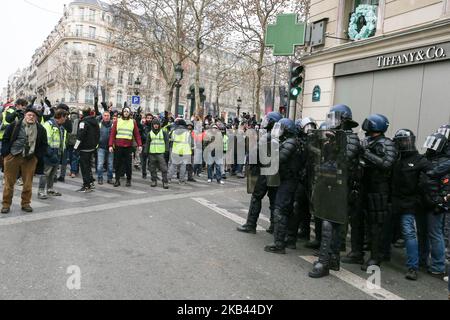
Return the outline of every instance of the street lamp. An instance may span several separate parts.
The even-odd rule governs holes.
[[[239,120],[241,107],[242,104],[242,100],[240,96],[237,101],[237,116]]]
[[[184,70],[181,64],[182,63],[178,63],[175,67],[175,71],[176,85],[175,83],[176,89],[176,97],[175,106],[176,104],[175,113],[177,119],[179,115],[178,108],[179,110],[180,96],[180,88],[182,87],[181,82],[182,78],[183,80]]]

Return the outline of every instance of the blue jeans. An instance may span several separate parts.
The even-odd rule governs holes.
[[[79,163],[80,157],[79,153],[75,151],[73,146],[69,146],[67,149],[67,153],[69,161],[71,168],[71,173],[74,174],[78,174],[79,172]]]
[[[402,233],[405,241],[405,245],[407,256],[407,260],[406,264],[408,269],[412,269],[418,272],[419,268],[419,247],[417,237],[417,232],[415,224],[416,220],[414,214],[409,213],[401,215],[401,221]]]
[[[99,179],[103,179],[104,165],[106,157],[107,159],[107,176],[108,180],[112,180],[113,178],[113,171],[114,155],[107,150],[99,148],[98,151],[98,155],[97,174]]]
[[[222,179],[221,165],[215,163],[211,165],[208,165],[208,178],[209,180],[213,180],[214,178],[213,172],[215,166],[216,175],[215,177],[219,183]]]
[[[437,273],[445,273],[445,245],[443,231],[444,215],[443,213],[437,214],[432,213],[428,213],[428,233],[429,247],[427,248],[431,253],[431,263],[429,271]]]

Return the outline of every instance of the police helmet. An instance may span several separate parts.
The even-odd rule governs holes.
[[[287,118],[283,118],[275,124],[273,130],[272,134],[279,137],[284,136],[296,135],[298,133],[297,128],[294,121],[290,119]]]
[[[358,127],[359,124],[353,120],[351,108],[346,105],[340,104],[330,108],[330,112],[327,115],[327,120],[329,128],[334,129],[342,128],[343,129],[350,129]]]
[[[374,115],[370,115],[363,123],[362,126],[362,130],[366,131],[368,133],[385,133],[388,129],[390,125],[389,120],[384,115],[378,114],[372,114]]]
[[[317,124],[315,120],[309,117],[305,118],[301,121],[301,131],[305,133],[307,133],[311,130],[316,130],[317,128]]]
[[[446,124],[448,125],[443,125],[439,128],[437,132],[443,135],[450,141],[450,124]]]
[[[446,148],[448,144],[448,140],[447,139],[443,134],[439,133],[435,133],[429,136],[428,136],[423,147],[427,149],[427,152],[436,153],[440,153]]]
[[[264,129],[271,130],[275,124],[275,123],[279,122],[282,118],[282,116],[280,113],[276,112],[272,112],[267,114],[262,122],[261,127]]]
[[[416,138],[414,134],[411,130],[407,129],[401,129],[396,132],[394,137],[393,140],[396,144],[398,149],[400,152],[404,152],[415,151],[416,149]]]

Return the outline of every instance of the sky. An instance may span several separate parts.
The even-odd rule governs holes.
[[[28,67],[35,50],[42,45],[43,42],[57,24],[63,14],[63,6],[73,1],[71,0],[2,0],[0,3],[0,10],[2,17],[0,25],[0,90],[7,86],[8,77],[20,68]]]

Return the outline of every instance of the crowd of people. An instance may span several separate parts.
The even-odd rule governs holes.
[[[134,112],[127,105],[119,112],[102,102],[100,112],[97,98],[93,108],[85,107],[80,110],[63,104],[54,106],[46,99],[39,104],[20,99],[13,105],[5,105],[0,117],[1,123],[0,134],[4,180],[2,214],[10,213],[15,183],[20,179],[23,187],[21,208],[25,212],[32,212],[31,202],[33,176],[39,176],[39,199],[62,196],[54,187],[54,181],[65,182],[66,176],[74,178],[81,172],[83,183],[79,192],[89,193],[105,183],[121,188],[121,177],[126,179],[126,187],[132,187],[133,166],[140,171],[144,180],[150,171],[150,187],[156,188],[161,180],[163,189],[168,189],[176,178],[181,185],[191,182],[206,168],[209,183],[225,184],[227,171],[240,178],[248,178],[248,191],[252,194],[247,221],[238,231],[255,234],[263,200],[267,194],[270,202],[271,224],[267,232],[274,234],[274,243],[267,245],[264,250],[270,253],[285,254],[286,248],[295,249],[299,240],[306,241],[305,247],[318,250],[318,260],[309,274],[313,279],[329,275],[330,270],[340,271],[340,263],[360,264],[363,270],[390,260],[392,244],[406,248],[406,280],[417,280],[420,267],[436,278],[445,279],[449,241],[450,159],[450,125],[444,125],[425,140],[425,155],[418,152],[415,134],[409,129],[398,130],[392,139],[385,136],[390,124],[385,116],[378,114],[370,115],[361,126],[366,135],[362,141],[354,130],[360,125],[353,120],[351,108],[344,105],[333,106],[327,115],[327,121],[320,125],[310,118],[290,120],[275,112],[269,113],[260,124],[249,114],[230,122],[209,116],[190,120],[175,119],[167,112],[157,115]],[[268,174],[265,169],[271,165],[262,161],[261,150],[267,152],[272,162],[277,160],[278,172]],[[351,251],[341,259],[341,252],[345,252],[348,232],[351,236]],[[250,131],[258,133],[256,143],[247,136]],[[311,238],[313,221],[315,237]],[[250,160],[255,149],[257,156]]]
[[[121,178],[126,178],[126,187],[132,187],[133,167],[141,171],[143,179],[147,179],[150,171],[151,187],[156,188],[160,179],[164,189],[168,189],[175,175],[181,184],[188,182],[196,183],[195,176],[201,176],[204,169],[208,176],[208,183],[216,182],[223,185],[228,173],[243,179],[245,159],[228,164],[226,157],[229,147],[227,131],[245,132],[249,128],[257,127],[256,117],[244,114],[240,120],[231,121],[226,124],[225,120],[208,116],[201,120],[196,116],[191,122],[180,118],[175,119],[168,111],[157,115],[142,113],[140,108],[135,112],[125,104],[124,108],[119,111],[95,99],[94,107],[70,108],[64,104],[53,106],[46,97],[40,104],[36,104],[36,98],[30,103],[22,99],[17,100],[15,104],[4,105],[0,116],[1,120],[0,138],[2,149],[5,192],[2,213],[6,214],[10,211],[13,187],[16,182],[24,186],[22,209],[27,212],[32,212],[31,203],[31,191],[32,176],[39,175],[39,185],[38,198],[44,200],[62,194],[54,189],[54,182],[65,182],[66,176],[74,178],[81,174],[84,183],[78,192],[89,193],[95,190],[96,185],[110,184],[117,188],[121,186]],[[27,133],[21,131],[20,127],[27,123],[26,119],[33,120],[44,141],[38,150],[33,137],[31,153],[24,152],[30,142]],[[36,167],[35,171],[19,168],[15,171],[7,170],[10,158],[23,161],[29,160],[30,169]],[[216,133],[220,133],[220,160],[212,149],[212,156],[204,160],[203,151],[216,142]],[[94,178],[92,167],[98,175]]]

